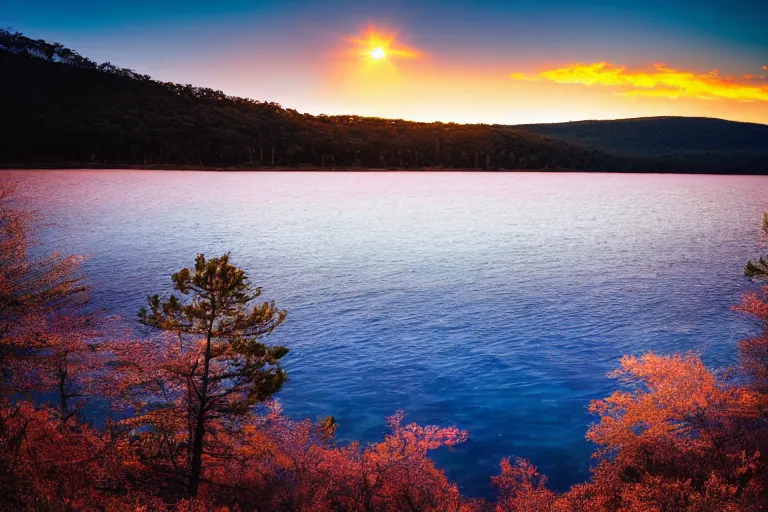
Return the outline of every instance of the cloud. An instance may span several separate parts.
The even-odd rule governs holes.
[[[654,64],[650,71],[631,71],[623,66],[617,66],[607,62],[599,62],[590,64],[577,63],[541,72],[534,76],[517,73],[509,75],[516,80],[547,80],[562,84],[580,84],[588,86],[601,86],[614,88],[618,94],[634,97],[652,97],[674,99],[685,97],[712,100],[724,99],[747,102],[762,101],[768,102],[768,86],[741,82],[729,77],[722,77],[717,69],[703,75],[671,68],[664,64]],[[768,70],[768,66],[763,66],[763,70]]]
[[[532,81],[536,81],[539,79],[537,78],[528,76],[522,73],[513,73],[509,76],[513,79],[518,80]]]

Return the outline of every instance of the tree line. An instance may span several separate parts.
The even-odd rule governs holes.
[[[277,167],[336,169],[374,168],[479,169],[483,170],[534,169],[701,172],[742,171],[752,169],[734,155],[711,159],[694,158],[676,159],[614,154],[504,125],[467,125],[452,123],[424,123],[356,116],[306,115],[275,103],[230,96],[218,90],[153,80],[148,76],[108,63],[99,64],[58,43],[32,39],[12,30],[0,30],[0,65],[9,80],[0,81],[0,104],[4,113],[0,133],[4,148],[0,155],[0,165],[106,166]]]

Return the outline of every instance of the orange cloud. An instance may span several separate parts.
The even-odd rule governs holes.
[[[588,64],[578,63],[542,72],[535,76],[530,76],[519,73],[510,74],[511,78],[517,80],[547,80],[563,84],[580,84],[590,86],[597,85],[619,89],[619,94],[634,97],[641,96],[674,99],[685,97],[711,100],[724,99],[746,102],[761,101],[768,101],[768,86],[764,86],[738,82],[730,78],[721,78],[718,69],[704,75],[670,68],[663,64],[654,64],[650,72],[636,72],[627,70],[625,66],[618,66],[605,62]]]

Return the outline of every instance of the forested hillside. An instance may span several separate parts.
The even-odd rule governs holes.
[[[148,76],[107,63],[99,64],[60,44],[31,39],[12,31],[0,31],[0,66],[4,80],[0,81],[0,104],[3,114],[0,124],[0,164],[6,166],[111,166],[278,167],[357,168],[558,169],[650,172],[768,172],[768,148],[757,144],[742,149],[724,134],[716,153],[657,154],[654,150],[624,152],[625,148],[585,138],[572,143],[535,126],[465,125],[450,123],[421,123],[354,116],[311,116],[273,103],[229,96],[221,91],[153,80]],[[667,135],[643,128],[651,149],[653,140]],[[703,140],[698,149],[714,147],[708,138]],[[642,148],[642,139],[631,143]]]
[[[602,151],[640,157],[660,157],[670,159],[681,159],[710,158],[716,161],[754,161],[754,165],[765,169],[768,152],[768,125],[736,122],[710,118],[653,117],[600,121],[583,121],[564,123],[519,125],[515,128],[558,139]]]

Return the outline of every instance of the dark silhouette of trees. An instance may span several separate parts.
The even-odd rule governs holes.
[[[350,115],[334,116],[303,114],[278,104],[230,96],[218,90],[159,81],[108,62],[98,64],[57,43],[31,40],[18,32],[0,30],[0,66],[13,80],[0,81],[0,104],[5,118],[0,130],[5,149],[0,155],[0,165],[108,166],[271,167],[338,169],[397,168],[502,170],[507,169],[557,169],[648,172],[766,172],[768,135],[764,126],[722,121],[682,119],[661,123],[651,120],[631,120],[598,126],[600,133],[582,135],[577,122],[556,130],[559,125],[504,126],[445,123],[422,123]]]
[[[754,123],[738,123],[719,119],[674,117],[643,118],[599,121],[582,121],[563,123],[520,125],[514,127],[533,133],[604,152],[647,160],[654,168],[682,172],[698,169],[700,173],[713,172],[748,174],[768,172],[768,126]]]

